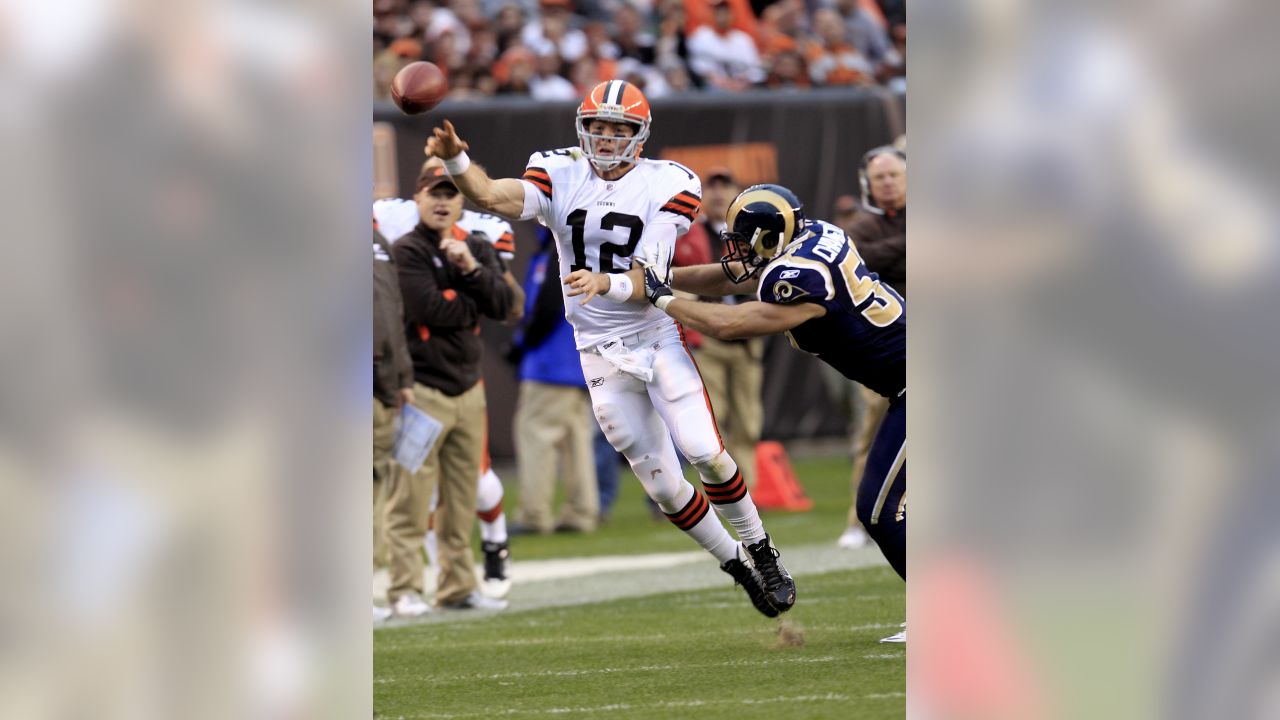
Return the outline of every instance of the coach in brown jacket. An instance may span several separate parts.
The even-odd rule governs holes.
[[[441,167],[429,167],[419,175],[415,199],[422,219],[415,229],[399,239],[392,247],[405,306],[405,330],[413,365],[415,405],[444,425],[421,470],[412,476],[400,472],[393,478],[387,515],[391,560],[391,584],[388,595],[394,610],[403,615],[421,614],[423,586],[422,541],[427,531],[431,493],[439,485],[435,523],[439,553],[436,605],[448,608],[505,607],[478,594],[470,544],[485,433],[485,398],[480,364],[483,345],[478,333],[481,316],[502,320],[509,315],[515,296],[503,277],[503,269],[491,245],[480,236],[470,236],[455,225],[463,210],[463,198]]]

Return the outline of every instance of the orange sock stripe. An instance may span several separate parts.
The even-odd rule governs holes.
[[[479,519],[485,522],[495,522],[503,513],[503,507],[500,500],[495,506],[495,507],[487,511],[480,511],[478,510],[476,514]]]
[[[726,504],[740,501],[747,493],[747,488],[739,470],[729,481],[721,485],[708,485],[704,483],[704,490],[711,503]]]
[[[668,519],[680,529],[686,531],[690,529],[703,519],[709,510],[709,505],[705,497],[695,490],[694,495],[682,510],[674,514],[667,514]]]

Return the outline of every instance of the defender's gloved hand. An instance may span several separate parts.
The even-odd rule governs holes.
[[[675,299],[671,288],[666,280],[660,278],[654,267],[644,264],[645,292],[648,301],[659,309],[665,311],[668,304]]]

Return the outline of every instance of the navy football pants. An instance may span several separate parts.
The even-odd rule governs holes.
[[[858,517],[868,533],[875,541],[894,570],[905,580],[906,572],[906,535],[905,512],[906,472],[905,438],[906,420],[906,396],[892,399],[869,451],[864,472],[857,491],[856,507]]]

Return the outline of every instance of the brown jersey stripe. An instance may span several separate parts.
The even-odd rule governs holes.
[[[523,178],[528,182],[534,184],[548,199],[552,199],[552,192],[551,187],[542,181],[531,178]]]
[[[668,200],[668,204],[675,204],[684,206],[696,210],[700,201],[695,199],[691,199],[685,196],[677,195]]]
[[[667,205],[669,206],[663,206],[660,210],[679,215],[691,221],[694,221],[694,215],[686,209]]]

